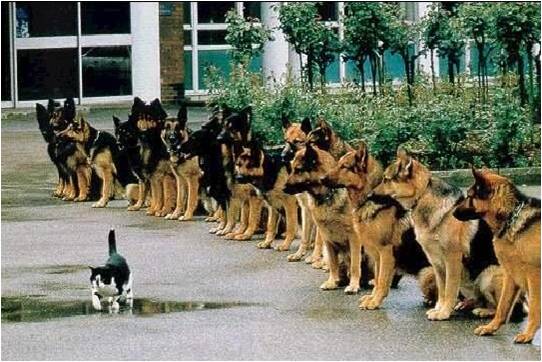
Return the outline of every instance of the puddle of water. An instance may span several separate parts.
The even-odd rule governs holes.
[[[38,298],[42,296],[20,296],[16,297],[1,297],[1,321],[7,323],[30,322],[40,322],[58,318],[63,318],[94,314],[109,314],[106,306],[102,312],[94,310],[91,300],[82,301],[78,300],[74,301],[46,301]],[[170,301],[162,301],[144,298],[135,298],[131,309],[123,306],[118,313],[143,316],[151,316],[157,314],[214,309],[254,306],[259,304],[253,303],[232,302]]]

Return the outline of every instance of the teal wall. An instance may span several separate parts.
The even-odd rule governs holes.
[[[405,74],[404,69],[404,65],[402,59],[399,55],[386,51],[384,54],[384,61],[386,77],[390,77],[395,80],[396,79],[402,79]],[[356,64],[352,61],[348,61],[346,64],[346,69],[345,73],[347,81],[359,81],[360,77]],[[367,59],[364,64],[365,80],[370,82],[372,79],[370,62]]]

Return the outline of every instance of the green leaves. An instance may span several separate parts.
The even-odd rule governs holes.
[[[232,46],[232,57],[236,63],[248,64],[252,58],[262,53],[265,42],[271,39],[271,31],[261,24],[258,19],[244,18],[238,14],[236,10],[231,10],[226,14],[227,32],[225,39],[228,44]]]

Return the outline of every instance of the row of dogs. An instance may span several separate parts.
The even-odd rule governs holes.
[[[48,152],[59,173],[59,181],[53,195],[68,200],[81,201],[98,198],[93,207],[104,207],[121,187],[130,203],[128,210],[139,210],[147,205],[146,214],[168,219],[191,220],[200,200],[208,214],[206,221],[218,222],[210,231],[227,239],[248,240],[258,231],[263,208],[267,218],[264,240],[256,244],[260,248],[271,248],[281,228],[284,232],[284,241],[274,247],[279,251],[287,251],[298,234],[298,215],[301,219],[300,242],[298,250],[288,256],[289,262],[304,259],[314,267],[329,269],[329,277],[319,288],[328,291],[343,286],[346,294],[356,294],[363,285],[373,284],[372,292],[361,297],[358,307],[371,310],[380,307],[392,288],[404,274],[417,275],[425,302],[433,307],[426,312],[429,320],[447,320],[456,309],[471,310],[474,315],[492,320],[474,330],[477,335],[492,334],[509,319],[514,310],[528,311],[528,321],[524,330],[514,338],[517,343],[530,343],[540,325],[540,200],[524,196],[508,179],[488,170],[472,170],[475,182],[465,196],[461,190],[432,175],[430,170],[403,150],[399,149],[395,160],[385,169],[370,153],[366,144],[361,140],[355,149],[340,138],[325,120],[319,119],[314,126],[308,117],[298,124],[282,116],[285,146],[278,148],[265,148],[251,130],[251,108],[233,110],[223,106],[215,107],[209,119],[195,132],[187,128],[187,110],[183,105],[176,118],[169,118],[157,98],[149,104],[135,97],[128,120],[123,121],[113,116],[115,135],[97,130],[76,113],[73,99],[67,99],[63,105],[50,100],[47,108],[40,104],[36,106],[39,127],[48,145]]]

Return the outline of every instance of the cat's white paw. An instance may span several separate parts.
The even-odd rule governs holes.
[[[92,298],[92,304],[94,309],[100,311],[102,310],[102,308],[100,300],[97,295],[93,295]]]

